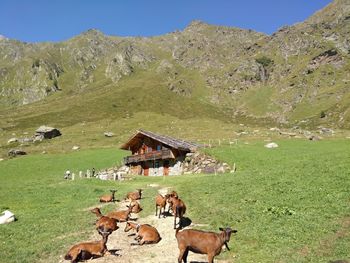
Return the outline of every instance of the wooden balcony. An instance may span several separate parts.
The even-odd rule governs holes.
[[[167,149],[164,150],[154,151],[142,154],[139,154],[125,157],[124,160],[124,164],[136,163],[144,161],[153,160],[165,159],[174,158],[173,154],[172,154],[171,150]]]

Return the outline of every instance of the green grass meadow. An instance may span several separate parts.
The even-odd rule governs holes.
[[[95,217],[87,209],[98,204],[98,197],[113,188],[118,188],[117,197],[122,198],[126,192],[140,187],[144,189],[143,210],[141,216],[146,216],[154,212],[153,200],[157,189],[147,186],[152,183],[174,188],[186,203],[188,208],[187,215],[194,223],[203,224],[203,229],[216,230],[223,226],[230,226],[238,230],[229,243],[231,251],[223,253],[218,257],[233,262],[327,262],[340,259],[349,260],[350,226],[350,141],[342,139],[317,141],[295,140],[278,140],[279,149],[267,149],[263,147],[264,142],[252,140],[245,143],[241,141],[234,145],[224,145],[204,150],[209,154],[232,165],[236,164],[237,170],[234,174],[212,175],[189,175],[169,177],[138,177],[133,180],[121,182],[105,181],[94,179],[78,179],[74,181],[63,180],[63,173],[67,168],[76,172],[94,167],[98,169],[110,167],[120,162],[126,152],[115,149],[96,149],[64,154],[31,155],[0,162],[0,210],[9,209],[16,214],[18,221],[7,225],[0,225],[0,262],[57,262],[73,243],[90,238],[94,230],[93,224]],[[111,211],[115,205],[111,204],[102,208],[102,212]]]

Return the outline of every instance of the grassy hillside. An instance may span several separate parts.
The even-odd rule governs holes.
[[[312,128],[322,125],[348,129],[350,121],[348,88],[349,82],[349,23],[350,7],[346,1],[335,0],[330,4],[302,23],[282,28],[270,36],[249,30],[207,24],[200,21],[194,21],[183,30],[156,37],[145,38],[137,37],[124,38],[105,35],[97,30],[89,30],[62,43],[41,43],[33,44],[5,39],[0,40],[0,128],[20,132],[24,128],[34,127],[48,121],[64,128],[77,124],[79,120],[96,123],[106,119],[117,119],[130,117],[134,114],[145,111],[157,114],[167,114],[180,119],[199,118],[217,119],[226,122],[265,125],[269,124],[290,126],[302,125]]]
[[[187,215],[194,223],[205,224],[204,228],[214,230],[221,226],[229,225],[239,230],[230,242],[231,252],[224,253],[219,257],[238,262],[325,262],[340,259],[348,259],[349,229],[349,182],[348,178],[350,150],[348,140],[330,140],[315,142],[300,140],[284,140],[276,141],[281,147],[271,150],[264,148],[262,142],[239,140],[237,144],[208,149],[207,152],[231,164],[236,163],[237,169],[236,174],[212,175],[196,175],[161,178],[148,178],[142,177],[120,183],[89,179],[70,181],[63,181],[63,172],[68,168],[74,171],[93,167],[100,168],[107,167],[119,162],[124,153],[114,149],[92,150],[66,154],[36,155],[0,162],[0,191],[1,209],[11,209],[18,217],[18,221],[8,225],[1,225],[0,234],[4,239],[0,253],[1,259],[5,262],[32,262],[49,258],[44,262],[57,262],[59,255],[64,254],[70,245],[76,241],[88,238],[92,231],[93,215],[88,212],[87,208],[97,204],[98,196],[113,187],[118,189],[117,196],[123,196],[127,191],[140,187],[145,189],[142,217],[153,213],[152,197],[156,194],[156,189],[148,187],[149,183],[156,183],[162,186],[170,186],[177,190],[188,205]],[[103,212],[112,210],[113,204],[103,208]]]

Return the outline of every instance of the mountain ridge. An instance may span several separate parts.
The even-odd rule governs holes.
[[[301,23],[283,27],[271,35],[233,27],[211,25],[199,20],[192,21],[184,30],[153,37],[128,37],[108,36],[95,29],[88,30],[65,41],[54,43],[26,43],[8,39],[0,40],[0,103],[3,109],[36,103],[42,103],[52,96],[63,101],[76,94],[87,94],[93,97],[102,90],[108,91],[117,100],[123,100],[129,88],[137,82],[138,95],[147,97],[146,93],[156,87],[161,95],[148,98],[153,103],[163,105],[167,97],[181,104],[185,101],[198,105],[197,114],[205,116],[210,114],[205,109],[208,105],[222,120],[235,122],[244,118],[262,124],[266,122],[282,125],[298,125],[306,122],[310,125],[328,124],[335,127],[348,128],[350,118],[348,89],[349,85],[350,23],[350,8],[347,1],[336,0]],[[126,111],[138,112],[147,109],[141,104],[125,103]],[[179,109],[174,115],[180,116],[185,113]],[[153,106],[155,112],[160,110]]]

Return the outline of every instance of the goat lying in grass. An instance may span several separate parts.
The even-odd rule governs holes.
[[[131,206],[132,206],[132,211],[130,212],[134,213],[138,213],[142,211],[143,209],[141,207],[139,202],[137,201],[133,201],[128,205]]]
[[[179,219],[179,223],[178,221],[179,227],[181,227],[183,215],[185,214],[186,210],[186,206],[184,202],[180,199],[178,197],[172,196],[168,199],[169,206],[170,205],[172,208],[172,210],[174,214],[174,229],[176,229],[176,220],[177,216]]]
[[[106,214],[107,217],[115,219],[119,222],[127,222],[125,221],[129,220],[130,215],[134,206],[132,205],[127,206],[128,209],[126,210],[113,211]]]
[[[125,200],[128,199],[132,201],[138,200],[142,198],[142,189],[137,189],[137,191],[133,192],[129,192],[126,197]]]
[[[138,224],[131,222],[127,222],[124,231],[127,232],[132,229],[136,230],[137,233],[135,239],[136,240],[138,241],[138,245],[148,244],[157,243],[161,240],[161,238],[157,229],[147,224]]]
[[[184,262],[185,263],[187,262],[187,256],[189,251],[196,253],[203,254],[207,254],[209,263],[213,263],[214,257],[220,254],[220,253],[224,244],[229,251],[229,248],[227,244],[230,240],[231,233],[236,233],[237,231],[232,229],[228,227],[229,228],[218,228],[221,232],[219,233],[203,231],[190,229],[186,229],[179,231],[179,228],[177,229],[175,234],[180,252],[178,259],[178,263]]]
[[[115,192],[118,190],[110,190],[112,194],[106,195],[101,196],[100,198],[100,202],[115,202]]]
[[[164,212],[165,214],[165,209],[169,195],[162,196],[161,194],[158,194],[155,199],[155,205],[156,211],[155,216],[157,216],[158,208],[159,206],[159,213],[158,217],[159,219],[161,214],[163,214],[163,217],[165,217]]]
[[[102,240],[98,241],[88,242],[79,243],[71,247],[68,252],[65,256],[65,260],[71,260],[72,263],[76,263],[76,262],[103,256],[107,251],[107,249],[106,245],[108,238],[108,234],[104,234],[106,235],[102,235]]]
[[[111,234],[111,233],[119,228],[117,225],[116,219],[105,216],[102,215],[100,209],[96,207],[90,211],[95,214],[99,218],[96,223],[96,228],[98,232],[102,235],[103,234]]]

